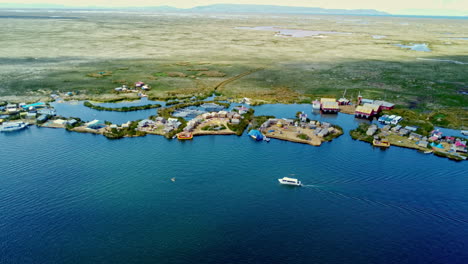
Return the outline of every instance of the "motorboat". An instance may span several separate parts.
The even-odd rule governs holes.
[[[193,135],[192,133],[182,132],[177,134],[177,139],[182,140],[188,140],[193,139]]]
[[[281,183],[280,184],[286,185],[297,186],[302,186],[301,180],[300,182],[298,179],[285,177],[281,179],[279,179],[277,180]]]
[[[0,126],[0,132],[10,132],[19,130],[23,129],[27,127],[27,124],[23,122],[19,121],[21,122],[5,122],[1,125]]]

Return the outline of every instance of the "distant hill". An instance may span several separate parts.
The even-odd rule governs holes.
[[[388,13],[370,9],[358,9],[354,10],[338,9],[327,9],[315,7],[298,7],[286,6],[264,5],[252,5],[230,4],[213,4],[215,5],[200,6],[189,9],[185,11],[196,12],[228,13],[262,13],[285,14],[338,14],[361,15],[391,15]]]
[[[357,9],[353,10],[341,9],[327,9],[315,7],[297,7],[287,6],[265,5],[254,5],[232,4],[216,4],[204,6],[199,6],[191,8],[185,9],[168,6],[127,7],[112,8],[103,6],[101,7],[95,6],[83,7],[79,7],[51,4],[26,4],[4,3],[0,3],[0,8],[30,8],[53,9],[93,9],[91,10],[100,9],[138,10],[158,12],[179,12],[202,13],[251,13],[274,14],[335,14],[358,15],[391,15],[387,13],[370,9]]]

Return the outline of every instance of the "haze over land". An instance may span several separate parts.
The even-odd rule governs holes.
[[[239,0],[234,2],[240,6],[251,6],[247,12],[251,12],[255,9],[254,5],[262,5],[266,7],[263,10],[256,8],[262,13],[271,11],[268,6],[280,6],[294,8],[294,7],[345,10],[344,14],[348,10],[372,10],[394,14],[413,15],[454,16],[468,16],[468,0],[419,0],[409,1],[399,0],[391,1],[377,0],[371,1],[363,0],[353,1],[331,0],[317,0],[313,1],[301,0],[292,2],[284,0],[275,1],[267,0],[258,0],[254,1],[244,0]],[[166,1],[141,0],[137,1],[123,0],[116,1],[98,0],[89,0],[79,1],[73,0],[64,2],[60,0],[27,0],[16,3],[9,0],[0,0],[0,8],[128,8],[149,7],[167,11],[202,11],[200,10],[195,10],[199,7],[205,8],[205,6],[231,6],[230,9],[222,11],[237,12],[232,6],[233,2],[228,1],[210,0],[190,1],[186,0]],[[290,13],[285,8],[282,12]],[[279,10],[274,10],[275,14]]]

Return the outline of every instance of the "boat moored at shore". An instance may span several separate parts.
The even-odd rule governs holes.
[[[379,147],[383,147],[385,148],[390,147],[390,144],[388,140],[384,139],[379,139],[381,140],[375,139],[373,141],[373,146]]]
[[[1,125],[0,126],[0,132],[10,132],[20,130],[26,128],[28,124],[27,124],[23,122],[5,122]]]
[[[177,139],[180,140],[188,140],[193,139],[193,134],[191,133],[186,132],[182,132],[177,134]]]

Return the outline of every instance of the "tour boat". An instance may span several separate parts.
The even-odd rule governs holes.
[[[380,140],[374,139],[373,142],[373,146],[380,147],[389,147],[390,145],[389,141],[384,139]]]
[[[5,122],[1,125],[0,126],[0,132],[8,132],[15,131],[23,129],[27,127],[27,124],[23,122]]]
[[[182,140],[188,140],[193,139],[193,134],[191,133],[187,133],[181,132],[183,133],[178,133],[177,135],[177,139]]]
[[[285,177],[281,179],[278,179],[279,183],[285,185],[300,186],[302,185],[301,181],[297,180],[299,179]]]

